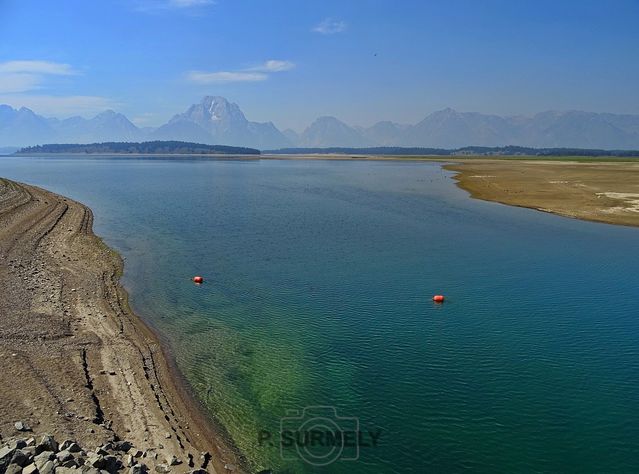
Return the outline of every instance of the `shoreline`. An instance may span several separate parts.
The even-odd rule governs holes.
[[[194,431],[197,438],[207,437],[203,442],[208,449],[200,452],[214,452],[217,456],[212,455],[210,462],[217,468],[209,472],[232,472],[237,473],[248,472],[248,464],[242,452],[235,445],[225,426],[210,413],[206,409],[197,397],[193,389],[177,365],[169,343],[161,333],[132,310],[129,303],[129,293],[119,281],[124,269],[124,262],[119,253],[104,243],[101,238],[96,236],[106,248],[115,254],[120,262],[118,281],[119,289],[123,296],[124,304],[132,318],[132,322],[139,327],[141,331],[148,333],[158,346],[160,353],[160,357],[154,359],[156,365],[161,367],[174,394],[172,400],[177,404],[181,404],[193,420]],[[225,458],[231,461],[226,463]]]
[[[570,161],[517,161],[484,160],[459,162],[444,164],[443,168],[456,173],[453,177],[458,187],[468,192],[471,198],[500,203],[511,206],[531,209],[564,217],[593,222],[634,227],[639,227],[639,162],[603,162],[581,163]]]
[[[245,472],[246,463],[222,426],[207,414],[178,369],[168,349],[156,332],[130,309],[127,292],[119,282],[123,269],[123,259],[92,232],[93,214],[87,206],[37,187],[0,179],[0,283],[4,297],[0,304],[0,368],[7,383],[0,387],[0,440],[17,435],[14,423],[20,421],[30,426],[35,437],[48,433],[62,439],[69,438],[92,448],[110,441],[127,440],[150,456],[145,461],[151,470],[174,456],[182,462],[170,467],[170,472],[188,472],[203,466],[209,472]]]
[[[443,169],[455,172],[453,179],[457,187],[468,192],[471,198],[539,211],[564,217],[606,224],[639,227],[639,159],[619,157],[548,157],[512,156],[490,157],[439,156],[341,155],[262,155],[261,160],[297,160],[421,162],[440,163]]]
[[[0,285],[7,300],[0,302],[0,369],[5,380],[17,381],[0,388],[0,441],[17,436],[13,423],[20,421],[30,425],[36,438],[47,432],[91,447],[123,439],[156,456],[149,463],[161,464],[172,455],[184,462],[171,468],[171,472],[187,472],[202,465],[200,452],[212,453],[211,462],[205,465],[209,472],[248,472],[248,463],[231,438],[224,425],[205,409],[177,366],[165,337],[131,310],[128,293],[120,281],[125,265],[120,255],[92,232],[93,212],[85,205],[40,188],[0,178]],[[639,163],[629,162],[618,163],[473,159],[419,160],[439,163],[442,168],[453,172],[456,185],[475,198],[600,223],[639,226]],[[346,158],[347,161],[387,160],[387,157]],[[398,160],[413,161],[409,156]]]
[[[568,162],[597,163],[639,163],[639,156],[579,155],[435,155],[404,155],[325,153],[289,154],[284,153],[280,154],[244,154],[182,153],[22,153],[14,153],[10,154],[0,154],[0,157],[19,158],[44,158],[48,157],[73,158],[120,158],[177,159],[181,157],[217,160],[242,161],[278,160],[287,161],[293,160],[308,161],[394,161],[417,162],[474,163],[483,162],[530,162],[545,163]]]

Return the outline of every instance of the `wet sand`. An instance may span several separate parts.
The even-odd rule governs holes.
[[[487,160],[469,159],[445,166],[446,169],[458,172],[455,178],[459,187],[467,191],[475,198],[517,206],[531,208],[568,217],[620,225],[639,226],[639,160],[635,162],[589,162],[526,160]]]
[[[243,472],[244,464],[220,428],[209,420],[180,377],[156,336],[129,308],[126,293],[118,282],[123,268],[119,255],[107,247],[92,231],[93,216],[90,210],[81,204],[38,188],[0,179],[0,374],[0,437],[4,439],[18,434],[14,424],[20,420],[31,428],[33,437],[49,432],[59,439],[73,439],[86,446],[96,447],[113,440],[128,440],[138,449],[148,452],[147,465],[151,468],[175,455],[182,464],[169,467],[171,472],[187,472],[204,464],[208,472]]]

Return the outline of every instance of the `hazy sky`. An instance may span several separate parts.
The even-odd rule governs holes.
[[[639,0],[522,1],[290,0],[93,0],[0,0],[0,103],[28,107],[46,116],[92,115],[107,108],[122,112],[139,125],[158,125],[206,95],[222,95],[239,104],[250,120],[272,121],[280,128],[302,129],[319,115],[334,115],[350,124],[369,125],[380,120],[416,122],[434,110],[450,107],[460,110],[502,114],[530,114],[552,108],[639,114]]]

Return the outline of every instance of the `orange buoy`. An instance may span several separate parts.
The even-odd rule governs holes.
[[[432,299],[435,302],[439,303],[443,303],[445,299],[446,298],[442,295],[434,295]]]
[[[203,283],[204,280],[202,276],[194,276],[192,280],[193,280],[194,283],[199,284]]]

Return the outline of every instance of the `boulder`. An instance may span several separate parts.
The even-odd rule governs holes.
[[[60,446],[59,450],[66,450],[70,452],[71,453],[76,453],[81,451],[81,449],[79,445],[73,440],[65,440]]]
[[[20,449],[16,449],[18,450],[15,450],[11,460],[10,464],[18,465],[22,468],[26,466],[29,462],[29,458],[28,454],[24,452]]]
[[[67,450],[63,450],[56,454],[56,458],[61,465],[64,465],[65,462],[74,459],[74,456]]]
[[[22,449],[28,446],[25,440],[21,439],[17,439],[13,441],[9,446],[14,449]]]
[[[38,468],[39,471],[43,465],[47,462],[54,459],[56,454],[52,451],[43,451],[35,456],[34,458],[34,462]]]
[[[137,464],[135,465],[130,467],[129,472],[129,474],[146,474],[148,469],[146,465],[144,464]]]
[[[35,464],[36,463],[31,463],[22,469],[22,474],[34,474],[38,472],[38,470]]]
[[[23,468],[21,466],[14,464],[9,464],[5,472],[5,474],[19,474],[21,473]]]
[[[91,467],[93,467],[99,470],[104,469],[106,466],[106,462],[103,456],[99,454],[95,454],[91,453],[93,454],[88,455],[85,464]]]
[[[85,474],[99,474],[102,472],[98,469],[93,467],[88,467],[88,465],[85,465],[82,469],[82,473]]]
[[[114,442],[113,449],[117,451],[128,452],[133,446],[130,442],[126,441],[120,441],[115,443]]]
[[[36,452],[35,446],[26,446],[20,449],[22,451],[28,455],[31,458],[35,456],[35,450]]]
[[[82,449],[81,448],[78,444],[74,443],[73,443],[66,449],[70,452],[75,454],[78,453],[82,453]]]
[[[55,439],[50,435],[44,435],[41,439],[40,443],[36,446],[36,453],[40,453],[46,451],[58,452],[59,446]]]
[[[104,460],[106,464],[105,468],[109,473],[113,474],[123,467],[122,464],[118,458],[112,455],[104,456]]]
[[[53,461],[47,461],[40,467],[38,467],[38,470],[39,474],[53,474],[55,470],[55,465]]]
[[[100,447],[96,450],[97,454],[104,456],[109,454],[109,450],[108,450],[103,447]]]
[[[102,445],[100,449],[107,451],[112,451],[114,448],[114,446],[112,442],[108,442],[103,445]]]
[[[0,472],[4,471],[10,463],[13,456],[16,450],[15,448],[8,446],[4,446],[0,448]]]
[[[59,462],[59,466],[67,468],[75,468],[79,467],[79,465],[77,461],[73,458],[72,458],[60,463]]]
[[[164,474],[169,473],[170,471],[170,467],[165,464],[158,464],[155,466],[155,470],[157,473]]]
[[[82,472],[79,469],[75,468],[63,467],[59,466],[55,468],[55,474],[78,474]]]
[[[14,425],[15,429],[21,432],[24,432],[31,431],[31,428],[25,423],[21,421],[18,421],[14,423]]]
[[[200,463],[200,467],[201,469],[205,469],[210,461],[212,457],[210,453],[208,452],[202,452],[199,457]]]

